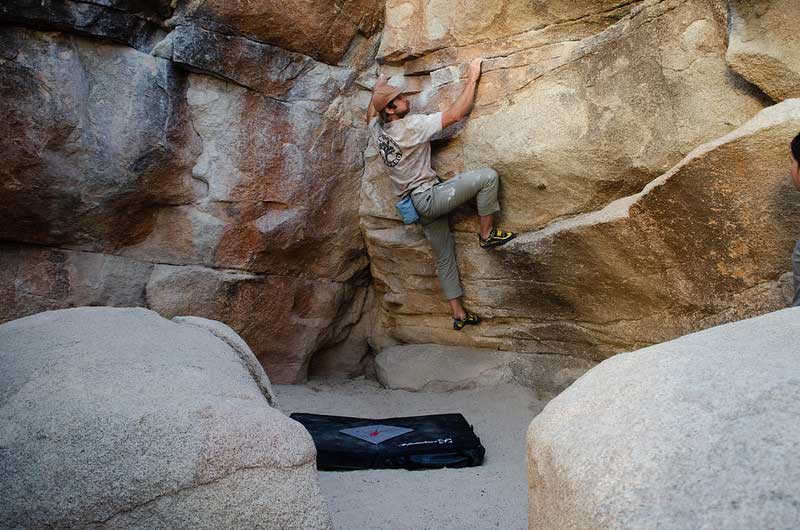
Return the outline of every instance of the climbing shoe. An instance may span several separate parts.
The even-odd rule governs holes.
[[[510,241],[516,237],[515,233],[492,228],[488,238],[484,239],[479,234],[480,248],[488,248],[502,245]]]
[[[478,316],[467,311],[464,319],[453,318],[453,330],[460,331],[466,325],[476,325],[480,324],[481,320]]]

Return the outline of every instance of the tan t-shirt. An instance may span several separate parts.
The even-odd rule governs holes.
[[[413,192],[420,192],[428,189],[438,182],[437,176],[431,167],[431,152],[430,141],[431,137],[441,131],[442,112],[426,115],[422,114],[410,115],[382,126],[379,118],[374,118],[369,125],[372,136],[391,179],[394,193],[399,197],[403,197]]]

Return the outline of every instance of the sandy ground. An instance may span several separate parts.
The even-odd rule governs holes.
[[[373,381],[357,380],[337,384],[318,382],[295,386],[280,385],[275,387],[280,407],[285,413],[302,412],[373,418],[460,412],[472,423],[486,450],[485,462],[481,467],[419,471],[381,470],[337,472],[320,471],[320,485],[338,530],[362,529],[405,530],[493,529],[520,530],[527,528],[527,489],[525,459],[525,433],[532,418],[541,411],[545,403],[537,400],[528,388],[512,385],[444,393],[417,393],[385,389]]]

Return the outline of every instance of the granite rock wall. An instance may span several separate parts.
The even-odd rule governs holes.
[[[413,90],[411,109],[426,112],[445,110],[464,84],[464,63],[475,56],[485,59],[475,107],[467,121],[446,131],[434,145],[434,167],[444,180],[463,170],[491,165],[501,178],[501,226],[522,233],[512,244],[487,252],[478,247],[476,208],[467,204],[451,216],[467,307],[487,318],[485,324],[458,334],[451,331],[448,306],[441,296],[429,247],[419,229],[398,223],[379,156],[368,149],[360,212],[379,306],[373,334],[376,344],[433,343],[574,356],[595,361],[714,325],[775,310],[789,304],[787,275],[793,242],[800,232],[799,199],[789,181],[788,142],[799,130],[797,101],[791,99],[800,51],[788,39],[795,15],[782,2],[725,2],[706,0],[603,2],[430,2],[390,1],[380,53],[386,73],[404,76]]]
[[[333,2],[305,2],[312,9],[288,12],[281,3],[137,2],[30,2],[19,0],[0,6],[0,108],[3,114],[0,219],[0,290],[4,293],[3,321],[50,309],[80,305],[141,305],[169,316],[189,314],[225,321],[245,338],[276,383],[303,381],[313,352],[325,349],[366,350],[363,332],[348,345],[349,329],[359,320],[369,281],[368,262],[357,216],[366,136],[362,117],[369,92],[355,82],[374,59],[383,9],[376,1],[352,2],[340,10]]]
[[[658,0],[599,0],[532,2],[513,0],[367,0],[302,2],[289,11],[282,2],[176,2],[15,0],[0,6],[0,145],[7,156],[0,173],[0,292],[8,302],[0,310],[3,321],[50,309],[83,305],[147,306],[166,316],[192,314],[225,322],[243,335],[276,383],[303,381],[311,368],[324,375],[363,373],[369,350],[401,343],[430,343],[571,356],[593,361],[713,325],[777,309],[787,303],[789,255],[798,231],[796,198],[788,180],[786,145],[798,128],[796,104],[800,55],[790,36],[798,21],[786,1]],[[515,244],[487,253],[477,247],[475,208],[466,205],[451,217],[467,304],[486,319],[485,325],[454,334],[437,281],[431,252],[418,227],[405,227],[396,217],[387,180],[362,120],[377,73],[404,76],[415,112],[444,110],[463,87],[465,62],[479,56],[485,61],[475,107],[468,120],[446,131],[434,144],[434,166],[444,180],[463,170],[492,165],[501,176],[501,226],[523,234]]]

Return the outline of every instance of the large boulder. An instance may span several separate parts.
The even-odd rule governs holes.
[[[303,381],[313,353],[344,345],[363,301],[367,259],[357,213],[366,134],[363,125],[364,90],[356,85],[356,69],[325,64],[307,56],[243,38],[180,25],[149,55],[128,47],[75,36],[10,27],[0,37],[0,93],[7,131],[1,142],[8,161],[0,171],[0,238],[7,242],[0,254],[9,267],[0,273],[0,286],[10,302],[0,313],[1,322],[44,310],[80,305],[147,305],[169,316],[190,313],[223,320],[245,336],[277,382]],[[187,267],[168,276],[182,279],[171,286],[161,281],[163,267]],[[134,5],[104,6],[122,13],[134,12]],[[363,333],[351,347],[367,347]]]
[[[0,528],[291,528],[330,529],[331,520],[319,492],[313,441],[303,428],[271,406],[274,397],[268,380],[247,346],[233,331],[220,323],[189,317],[171,322],[146,309],[81,308],[46,312],[0,325],[0,472]]]
[[[418,111],[441,110],[454,99],[463,84],[462,62],[476,56],[486,57],[474,111],[466,123],[444,134],[451,139],[434,144],[434,167],[445,180],[460,170],[489,165],[500,172],[502,213],[499,220],[502,227],[543,235],[555,226],[569,227],[568,219],[603,211],[612,202],[636,194],[701,144],[715,140],[740,126],[770,103],[757,90],[730,71],[726,62],[728,9],[722,1],[605,3],[602,8],[553,3],[548,25],[524,35],[499,27],[497,38],[457,41],[444,48],[410,47],[411,53],[421,55],[403,64],[420,89],[411,104]],[[388,181],[376,151],[369,148],[362,188],[361,219],[377,293],[383,337],[375,341],[379,348],[399,342],[465,345],[524,352],[559,353],[598,360],[613,353],[672,338],[698,328],[683,306],[664,320],[665,301],[658,316],[643,322],[629,312],[630,279],[649,286],[645,273],[623,263],[660,244],[662,226],[682,221],[663,209],[643,232],[593,245],[576,239],[564,251],[529,245],[514,261],[504,249],[489,254],[477,248],[475,207],[464,207],[451,217],[467,303],[477,312],[492,319],[491,325],[457,335],[449,331],[448,307],[442,299],[429,246],[418,227],[405,227],[397,220]],[[783,185],[787,125],[772,136],[772,150],[758,155],[774,183]],[[745,149],[719,166],[716,159],[703,165],[708,172],[731,171],[748,179],[739,159],[752,156]],[[791,224],[790,202],[772,200],[763,193],[764,208],[782,222]],[[779,307],[780,297],[764,293],[761,300],[747,303],[749,314]],[[395,33],[412,35],[410,28],[387,21],[386,44]],[[687,217],[706,217],[706,205],[691,199]],[[759,269],[762,287],[778,278],[774,267]],[[716,241],[705,235],[714,225],[696,222],[698,242]],[[626,268],[613,283],[596,282],[618,267]],[[663,257],[686,264],[675,249],[665,249]],[[575,8],[580,22],[557,14]],[[787,251],[775,249],[772,259],[776,267]],[[633,306],[650,298],[640,289]],[[458,19],[462,15],[454,11],[442,20]],[[652,283],[665,286],[663,275]],[[387,55],[403,48],[384,48]],[[604,296],[588,295],[599,288]],[[719,308],[701,312],[720,314]]]
[[[775,101],[800,97],[800,48],[797,44],[797,28],[800,23],[800,15],[795,0],[774,0],[754,2],[749,0],[735,0],[732,2],[729,44],[727,52],[727,59],[731,67],[742,76],[759,87]]]
[[[529,526],[530,530],[574,530],[723,528],[729,530],[794,529],[800,519],[800,463],[796,457],[800,436],[797,419],[800,414],[800,368],[797,362],[797,337],[800,332],[800,309],[793,308],[745,321],[729,324],[603,361],[548,404],[532,422],[528,432]]]
[[[456,246],[468,307],[489,319],[487,325],[454,334],[439,289],[430,248],[417,226],[409,229],[389,219],[364,220],[376,287],[382,294],[380,320],[390,341],[454,344],[536,353],[559,353],[594,360],[671,339],[713,325],[767,312],[787,305],[782,277],[790,267],[789,257],[800,227],[800,204],[788,177],[788,142],[800,129],[800,100],[790,100],[766,109],[734,132],[697,148],[675,167],[647,185],[641,192],[612,202],[602,209],[549,224],[547,228],[526,233],[505,246],[488,253],[478,247],[475,233],[456,232]],[[366,183],[361,194],[373,193]]]
[[[434,344],[397,345],[384,349],[375,357],[375,369],[378,381],[386,388],[430,392],[445,392],[510,383],[519,384],[531,388],[540,400],[550,399],[562,391],[593,366],[592,362],[561,355],[541,355],[473,348],[446,346]]]

